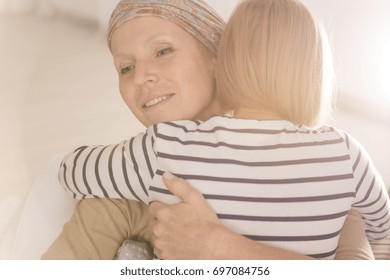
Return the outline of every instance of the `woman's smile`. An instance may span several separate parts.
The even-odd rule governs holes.
[[[147,109],[155,106],[163,102],[168,100],[169,99],[174,95],[172,94],[167,94],[169,95],[160,96],[152,99],[146,102],[142,107],[145,109]]]

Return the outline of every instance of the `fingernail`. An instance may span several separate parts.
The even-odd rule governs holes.
[[[164,172],[163,177],[168,180],[169,180],[169,181],[174,179],[174,175],[171,173],[167,171],[168,172]]]

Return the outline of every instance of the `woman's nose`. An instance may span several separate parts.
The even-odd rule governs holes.
[[[158,80],[157,72],[155,68],[152,63],[149,63],[143,62],[141,63],[137,63],[134,70],[134,74],[133,78],[134,82],[137,87],[141,87],[151,85],[157,82]]]

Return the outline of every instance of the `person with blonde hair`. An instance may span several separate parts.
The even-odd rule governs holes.
[[[262,235],[251,235],[253,239],[283,247],[283,241],[290,250],[296,241],[296,251],[318,251],[317,240],[329,241],[338,235],[339,230],[329,230],[332,226],[325,221],[338,220],[344,212],[337,212],[342,204],[351,202],[353,207],[363,214],[373,245],[381,241],[389,233],[389,201],[384,184],[363,147],[347,133],[333,127],[322,125],[330,115],[334,94],[332,84],[333,74],[331,51],[323,28],[300,1],[293,0],[242,0],[226,25],[220,44],[216,69],[217,89],[221,95],[235,106],[234,132],[242,131],[243,137],[236,142],[241,145],[249,137],[247,133],[257,133],[258,142],[251,142],[245,148],[252,153],[254,143],[260,146],[255,148],[263,151],[264,155],[250,158],[263,158],[263,170],[253,171],[256,182],[269,189],[256,198],[263,203],[258,206],[259,216],[246,218],[252,223],[258,223]],[[217,216],[213,215],[214,208],[207,206],[202,195],[185,181],[171,174],[164,180],[170,192],[179,197],[181,202],[171,206],[158,202],[152,204],[151,211],[157,218],[154,223],[155,246],[160,255],[169,257],[204,258],[211,255],[221,258],[230,251],[236,251],[236,258],[263,258],[259,252],[265,248],[262,242],[254,244],[223,225],[217,218],[223,217],[219,211]],[[301,234],[291,234],[287,227],[301,227]],[[329,252],[325,245],[322,257],[329,256]],[[370,229],[374,221],[378,226],[376,230]],[[232,177],[233,172],[226,168],[226,173]],[[279,222],[281,227],[277,230],[272,231]],[[245,162],[250,166],[255,166],[254,162]],[[202,244],[213,244],[213,246],[202,246]],[[271,203],[278,203],[274,209]],[[294,202],[300,210],[294,209]],[[353,235],[343,237],[354,239]],[[232,202],[229,207],[236,208]],[[199,189],[207,193],[212,191]],[[246,198],[250,202],[257,200]],[[248,209],[243,207],[244,214]],[[241,193],[239,199],[244,200]]]
[[[167,121],[156,125],[158,109],[177,100],[177,94],[166,75],[184,48],[170,46],[165,39],[181,33],[170,24],[159,18],[162,13],[156,12],[152,17],[150,13],[123,22],[112,35],[112,50],[115,64],[120,76],[120,86],[122,95],[138,118],[144,119],[146,124],[153,124],[145,133],[115,145],[82,147],[67,156],[61,164],[59,178],[64,187],[77,199],[102,197],[136,199],[148,204],[157,201],[176,204],[179,200],[166,189],[163,180],[164,171],[169,171],[187,180],[200,191],[217,214],[220,223],[243,236],[258,242],[268,249],[274,246],[278,248],[273,255],[263,249],[263,258],[279,256],[280,249],[288,249],[289,258],[297,257],[296,252],[315,258],[334,258],[342,226],[351,206],[363,207],[367,202],[373,210],[381,203],[385,203],[381,219],[367,223],[370,230],[369,238],[381,238],[388,233],[378,231],[389,227],[386,223],[388,202],[380,193],[384,183],[369,163],[367,179],[376,178],[371,193],[365,196],[369,184],[364,179],[356,191],[358,175],[362,178],[361,167],[369,161],[365,153],[355,167],[356,151],[363,151],[358,144],[344,133],[331,127],[311,128],[304,126],[314,124],[321,107],[321,100],[308,122],[304,121],[306,117],[298,118],[299,101],[292,100],[295,109],[290,112],[289,104],[278,104],[279,99],[271,95],[258,98],[251,94],[263,89],[256,83],[257,70],[246,60],[237,59],[237,69],[225,69],[234,76],[235,71],[246,71],[244,86],[238,83],[237,94],[253,88],[249,95],[242,94],[239,106],[235,106],[234,116],[214,116],[203,121]],[[281,96],[293,83],[316,79],[300,71],[301,59],[285,64],[286,78],[284,87],[279,85],[276,70],[267,68],[260,75],[264,75],[265,89],[272,89]],[[237,104],[233,92],[224,92],[220,75],[225,75],[222,60],[231,58],[218,57],[217,78],[219,96],[228,100],[227,104]],[[274,41],[276,56],[270,48],[264,51],[272,57],[283,56],[285,41],[277,41],[283,37],[269,31],[267,38]],[[164,258],[186,258],[167,254],[160,245],[159,235],[154,231],[157,256]],[[264,3],[269,1],[243,2],[238,7],[232,18],[240,14],[246,3]],[[296,1],[274,1],[273,3],[295,5]],[[165,28],[162,33],[154,31],[150,26]],[[269,12],[280,12],[281,8],[276,4]],[[159,214],[157,214],[153,229],[159,226]],[[322,79],[312,82],[322,89]],[[294,32],[306,32],[299,24]],[[296,72],[297,79],[289,76],[291,70]],[[232,54],[236,57],[241,56],[237,48]],[[289,24],[299,21],[291,16]],[[159,82],[164,90],[156,90]],[[145,98],[150,93],[154,94],[154,98]],[[365,213],[364,218],[370,221],[370,216]],[[313,62],[310,58],[302,64]],[[143,1],[120,1],[138,3]],[[217,257],[212,254],[204,258]],[[144,8],[136,11],[150,11]]]
[[[320,124],[329,116],[333,98],[332,83],[333,70],[329,44],[322,28],[303,5],[298,1],[243,1],[229,21],[220,45],[217,67],[217,88],[223,97],[229,99],[230,103],[236,105],[235,112],[240,111],[240,107],[252,108],[256,111],[265,111],[279,118],[288,120],[295,124],[313,126]]]

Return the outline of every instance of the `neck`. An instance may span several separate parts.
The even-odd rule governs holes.
[[[274,111],[270,110],[264,110],[245,108],[240,108],[234,112],[234,117],[238,118],[247,119],[268,120],[278,120],[283,119],[280,114]]]

